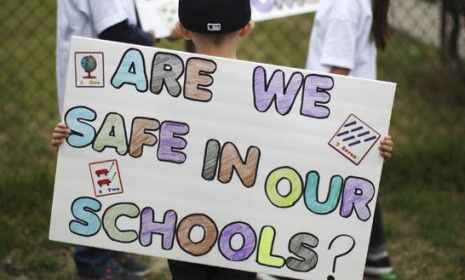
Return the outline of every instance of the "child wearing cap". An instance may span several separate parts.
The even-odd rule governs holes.
[[[197,52],[203,54],[231,58],[236,58],[236,51],[239,39],[246,36],[252,31],[254,24],[251,20],[250,0],[179,0],[179,19],[180,19],[172,33],[172,37],[182,37],[187,40],[192,40],[196,47]],[[256,279],[256,273],[185,262],[172,260],[168,260],[169,267],[172,275],[172,280],[252,280]]]
[[[182,37],[187,40],[192,40],[198,53],[215,56],[230,58],[237,58],[236,51],[239,39],[248,35],[254,29],[254,22],[250,20],[251,18],[250,0],[179,0],[179,21],[172,32],[171,38]]]
[[[246,36],[252,31],[254,24],[251,20],[250,0],[179,0],[179,19],[180,19],[172,33],[172,37],[182,37],[187,40],[192,40],[196,47],[198,53],[215,56],[230,58],[237,58],[236,52],[239,39]],[[172,275],[172,280],[255,280],[256,273],[192,263],[173,260],[168,260],[169,267]],[[68,128],[56,126],[54,136],[52,144],[58,146],[69,133]],[[392,145],[380,145],[381,154],[385,157],[389,157],[392,149]]]
[[[180,22],[177,24],[172,37],[182,37],[188,40],[192,40],[196,47],[197,52],[203,54],[231,58],[236,58],[236,50],[239,38],[248,35],[255,25],[250,19],[251,17],[250,0],[179,0],[179,14]],[[173,280],[255,280],[256,273],[191,263],[171,260],[168,261]],[[69,135],[70,131],[64,123],[58,123],[55,127],[51,144],[56,147],[62,144]]]

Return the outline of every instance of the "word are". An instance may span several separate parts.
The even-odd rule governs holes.
[[[294,255],[287,258],[273,254],[273,249],[276,232],[273,226],[267,225],[262,227],[258,236],[255,230],[246,222],[238,221],[227,224],[219,231],[218,227],[214,220],[205,214],[191,214],[185,217],[178,223],[178,216],[175,210],[169,210],[164,213],[162,221],[155,221],[155,211],[150,207],[146,207],[141,210],[136,204],[128,202],[116,203],[108,207],[100,218],[98,214],[102,209],[102,204],[96,199],[89,197],[79,197],[72,203],[71,210],[75,219],[69,222],[69,230],[74,234],[86,237],[90,237],[96,235],[102,227],[108,237],[115,242],[124,243],[138,242],[143,247],[151,246],[154,234],[161,237],[161,247],[164,251],[173,249],[175,237],[180,248],[187,254],[197,257],[208,254],[217,243],[220,252],[225,259],[235,262],[240,262],[249,259],[254,252],[256,252],[256,262],[261,265],[278,268],[286,266],[293,271],[307,272],[316,267],[318,260],[318,255],[313,249],[317,247],[319,241],[317,237],[309,233],[297,233],[289,239],[288,251]],[[118,221],[119,217],[138,219],[137,231],[131,228],[118,228]],[[202,236],[199,240],[191,235],[195,228],[202,231]],[[242,241],[240,245],[233,244],[232,239],[236,236],[240,236]]]
[[[98,152],[102,152],[107,148],[114,148],[119,155],[129,155],[136,158],[142,155],[144,146],[153,146],[159,142],[157,152],[157,156],[160,161],[165,161],[180,164],[186,160],[186,156],[182,151],[187,145],[187,141],[181,137],[189,132],[189,126],[185,123],[173,121],[165,121],[161,123],[156,119],[143,117],[135,117],[132,121],[130,138],[127,136],[125,120],[122,115],[113,112],[106,115],[98,131],[89,123],[97,119],[97,113],[93,110],[85,106],[76,106],[69,109],[65,115],[65,122],[71,133],[67,140],[69,145],[76,148],[82,148],[92,144],[92,148]],[[158,131],[158,137],[151,133]]]
[[[121,59],[118,66],[111,79],[111,83],[114,88],[118,89],[125,85],[132,85],[140,92],[145,92],[149,89],[153,94],[160,94],[165,87],[171,96],[178,97],[182,91],[185,98],[191,100],[205,102],[211,101],[212,93],[207,87],[211,86],[214,81],[212,75],[216,70],[216,63],[212,60],[194,57],[189,58],[185,64],[180,56],[173,53],[159,52],[155,53],[152,62],[150,81],[150,87],[148,82],[144,56],[140,50],[133,48],[129,48],[125,53]],[[183,87],[179,80],[185,74]]]

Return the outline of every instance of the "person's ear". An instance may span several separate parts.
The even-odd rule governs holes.
[[[183,26],[181,22],[178,21],[176,24],[175,29],[174,27],[175,32],[178,36],[182,37],[186,40],[191,40],[192,38],[192,32],[187,29]],[[174,33],[173,31],[172,34]]]
[[[254,28],[255,26],[255,22],[251,20],[239,31],[239,36],[244,37],[248,35]]]

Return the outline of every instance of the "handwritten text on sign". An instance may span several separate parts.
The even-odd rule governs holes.
[[[136,4],[142,27],[146,30],[154,30],[157,37],[160,38],[168,37],[175,24],[178,20],[178,0],[136,0]],[[315,11],[320,0],[251,0],[252,18],[255,21],[262,21],[266,20],[286,17]]]
[[[50,239],[61,241],[252,271],[259,271],[298,278],[327,277],[361,279],[377,192],[382,161],[376,149],[380,136],[387,133],[394,88],[394,84],[319,74],[289,68],[161,50],[74,37],[69,66],[64,120],[72,132],[59,154],[50,233]]]

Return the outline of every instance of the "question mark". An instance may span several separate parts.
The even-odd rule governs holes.
[[[339,254],[334,257],[332,269],[332,273],[335,273],[336,267],[336,263],[337,259],[343,256],[347,255],[352,251],[355,246],[355,242],[354,238],[349,235],[345,234],[343,234],[336,236],[330,243],[328,249],[329,250],[330,250],[335,240],[346,237],[350,239],[352,242],[352,243],[349,249]],[[335,277],[331,275],[327,277],[327,280],[335,280]]]

